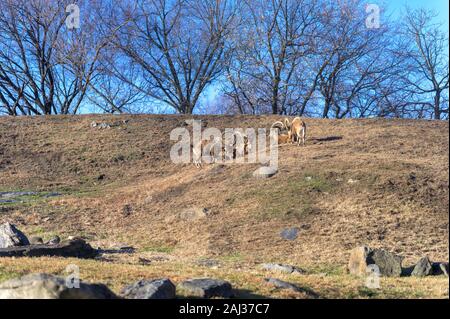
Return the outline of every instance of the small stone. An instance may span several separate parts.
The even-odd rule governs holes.
[[[131,205],[129,204],[127,204],[123,206],[122,211],[122,215],[125,217],[127,217],[131,215],[133,211],[133,209]]]
[[[203,298],[209,298],[216,297],[229,298],[233,296],[232,287],[230,283],[222,280],[207,278],[200,278],[198,279],[191,279],[180,283],[178,287],[186,291],[192,296]]]
[[[6,248],[24,246],[29,245],[30,243],[27,237],[19,230],[12,224],[8,222],[5,223],[1,225],[0,226],[0,248]]]
[[[307,272],[304,270],[294,266],[281,264],[271,263],[266,263],[261,265],[261,268],[265,270],[278,272],[290,274],[303,274]]]
[[[201,219],[206,217],[210,215],[210,210],[207,208],[190,208],[179,213],[178,215],[178,219],[185,221],[189,221]]]
[[[161,278],[163,279],[143,280],[139,281],[135,283],[124,288],[121,293],[122,296],[128,299],[174,299],[176,295],[176,287],[170,280],[166,278]]]
[[[353,184],[358,182],[358,180],[350,179],[349,178],[347,182],[350,184]]]
[[[61,241],[60,237],[56,235],[49,239],[46,244],[49,245],[56,245],[60,243]]]
[[[283,230],[282,231],[280,234],[281,237],[286,240],[294,240],[298,237],[298,233],[299,229],[296,227],[292,227],[294,228],[287,228]]]
[[[262,166],[253,172],[253,177],[258,178],[269,178],[277,174],[278,170],[277,168],[269,166]]]
[[[42,238],[40,237],[34,236],[30,238],[29,241],[31,245],[39,245],[44,243]]]
[[[411,276],[414,276],[421,277],[430,275],[432,272],[432,265],[428,257],[424,257],[420,259],[416,265],[415,265],[411,274]]]

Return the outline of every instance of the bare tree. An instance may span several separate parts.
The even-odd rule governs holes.
[[[264,1],[246,1],[242,14],[244,19],[236,45],[233,51],[233,60],[227,68],[228,85],[226,89],[226,94],[235,101],[240,112],[284,114],[289,113],[290,107],[296,104],[300,96],[297,90],[297,84],[302,81],[301,75],[295,72],[301,62],[303,57],[311,52],[312,46],[312,40],[316,26],[316,15],[319,8],[315,0],[276,0]]]
[[[443,116],[448,117],[449,62],[448,49],[448,37],[444,32],[441,25],[435,23],[436,15],[435,13],[422,9],[414,10],[407,9],[402,35],[410,45],[406,53],[408,60],[408,66],[404,75],[404,79],[406,86],[403,90],[409,90],[412,94],[412,100],[408,102],[417,106],[424,113],[426,109],[431,110],[432,116],[436,119],[441,119]]]
[[[85,109],[110,113],[171,111],[181,113],[203,112],[301,115],[339,118],[379,116],[448,119],[449,86],[448,63],[448,36],[436,22],[434,14],[423,9],[407,10],[403,20],[391,21],[384,15],[380,29],[367,29],[365,3],[361,0],[129,0],[118,2],[107,0],[80,0],[76,2],[81,14],[80,28],[69,29],[67,25],[69,0],[5,0],[0,3],[0,114],[14,115],[73,114]]]
[[[79,28],[69,29],[66,24],[67,15],[66,8],[70,1],[16,0],[5,0],[0,3],[0,99],[8,113],[13,115],[24,114],[65,114],[78,112],[91,81],[97,72],[98,61],[101,53],[108,45],[108,37],[97,30],[96,15],[101,8],[106,8],[102,1],[79,1],[78,5],[83,14],[83,20]]]
[[[388,79],[397,62],[390,57],[390,39],[388,35],[389,21],[384,20],[384,26],[376,29],[368,29],[365,22],[366,18],[364,10],[364,3],[359,0],[348,0],[331,3],[324,8],[324,14],[322,15],[321,40],[318,46],[318,59],[314,62],[316,73],[313,84],[317,83],[317,87],[323,98],[319,103],[322,107],[321,116],[340,118],[367,114],[368,109],[378,105],[376,89],[382,83]]]
[[[103,53],[99,65],[99,71],[90,84],[90,92],[88,95],[89,100],[94,106],[107,113],[138,113],[142,111],[148,111],[148,109],[141,109],[139,105],[146,102],[145,95],[142,90],[145,84],[140,75],[140,71],[136,65],[128,63],[119,52],[113,48],[111,48]]]
[[[115,45],[120,48],[129,62],[140,67],[145,84],[139,88],[152,99],[170,106],[178,112],[183,113],[192,113],[206,87],[210,84],[221,74],[227,49],[227,39],[235,20],[236,1],[220,0],[211,1],[205,0],[200,1],[188,0],[150,0],[146,1],[138,1],[135,9],[132,14],[133,18],[131,23],[121,31],[121,36],[116,38]]]

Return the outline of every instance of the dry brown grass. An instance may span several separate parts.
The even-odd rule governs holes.
[[[207,165],[200,170],[191,165],[173,165],[169,158],[169,134],[172,128],[182,126],[186,116],[55,116],[27,118],[0,118],[0,190],[47,190],[64,192],[63,198],[37,199],[28,203],[0,206],[0,222],[9,221],[15,223],[28,234],[48,237],[53,234],[86,236],[94,245],[105,247],[122,242],[139,248],[137,255],[150,251],[162,251],[169,254],[172,262],[181,260],[192,261],[203,257],[236,259],[247,265],[273,261],[313,267],[329,264],[345,267],[349,249],[362,244],[386,248],[406,257],[405,263],[409,265],[425,255],[436,261],[448,261],[448,195],[449,145],[448,122],[400,120],[327,120],[307,119],[308,139],[306,147],[287,145],[280,148],[279,173],[269,180],[256,180],[250,175],[257,165]],[[209,127],[269,127],[277,117],[265,116],[257,117],[243,116],[229,117],[205,116]],[[406,291],[420,281],[425,297],[440,295],[431,289],[435,279],[402,279],[397,283]],[[193,221],[185,221],[175,218],[179,212],[193,207],[208,208],[211,213],[209,217]],[[111,122],[123,119],[131,120],[125,125],[103,130],[91,128],[89,124],[94,120]],[[300,227],[299,237],[293,242],[281,240],[279,233],[285,227]],[[41,261],[23,264],[23,273],[40,267]],[[331,286],[327,296],[338,296],[344,285]],[[355,289],[354,281],[342,274],[339,278]],[[131,212],[124,213],[124,205],[131,206]],[[113,267],[100,262],[99,269]],[[18,262],[10,271],[21,270]],[[315,289],[327,280],[319,279]],[[395,292],[396,280],[389,280]],[[82,262],[93,266],[99,262]],[[126,263],[115,267],[129,267]],[[350,290],[342,295],[353,295]],[[385,291],[380,297],[390,295]]]
[[[199,266],[194,263],[179,261],[158,262],[148,266],[139,265],[133,262],[134,257],[128,256],[114,262],[60,258],[25,258],[17,259],[7,258],[3,259],[0,268],[0,280],[4,280],[31,272],[45,272],[64,277],[68,274],[66,267],[72,264],[79,266],[81,279],[86,282],[99,282],[107,284],[114,292],[119,293],[124,286],[132,282],[145,278],[155,278],[168,277],[176,284],[186,279],[207,277],[220,278],[231,282],[236,292],[236,298],[311,298],[308,294],[278,289],[266,283],[264,278],[272,277],[293,283],[302,288],[314,291],[321,298],[448,298],[448,278],[443,277],[411,278],[382,278],[380,282],[380,289],[369,289],[365,287],[365,280],[346,274],[343,269],[324,268],[312,269],[308,275],[290,275],[263,271],[256,266],[227,261],[222,261],[220,268],[214,269]],[[177,291],[180,297],[185,296],[183,291]]]

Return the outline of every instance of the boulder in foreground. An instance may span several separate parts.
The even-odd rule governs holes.
[[[402,257],[393,254],[385,250],[381,249],[374,249],[367,247],[364,246],[355,248],[351,251],[348,265],[348,269],[351,274],[361,276],[366,276],[368,273],[368,265],[374,265],[378,266],[381,275],[391,277],[397,277],[401,276],[402,272]]]
[[[47,274],[32,274],[7,281],[0,284],[0,299],[113,299],[117,298],[104,284],[90,284],[80,283],[79,288],[69,288],[66,284],[65,280],[62,278]]]
[[[191,296],[203,298],[210,298],[215,297],[230,298],[233,294],[232,287],[230,283],[222,280],[207,278],[200,278],[198,279],[191,279],[180,283],[178,287],[188,292]]]
[[[174,284],[167,278],[162,278],[164,279],[141,280],[131,285],[127,286],[122,290],[121,295],[128,299],[174,299],[176,295],[176,288]]]

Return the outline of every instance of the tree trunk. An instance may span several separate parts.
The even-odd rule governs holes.
[[[441,118],[440,100],[441,91],[437,91],[434,100],[434,117],[436,120],[440,120]]]
[[[322,118],[328,118],[328,114],[330,109],[331,101],[328,99],[326,99],[325,102]]]
[[[272,108],[272,114],[276,115],[277,113],[278,115],[278,96],[279,84],[280,80],[279,78],[275,78],[274,81],[274,85],[272,91],[272,100],[271,104]]]

